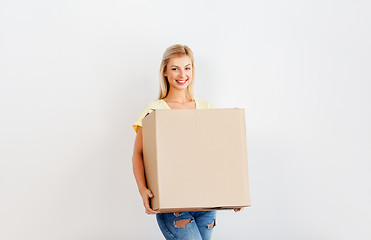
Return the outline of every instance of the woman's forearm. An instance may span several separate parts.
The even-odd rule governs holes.
[[[143,156],[140,154],[134,154],[132,158],[133,167],[133,171],[139,191],[140,191],[147,188],[146,182],[144,169]]]

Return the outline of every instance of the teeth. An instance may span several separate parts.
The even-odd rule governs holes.
[[[183,83],[187,81],[188,80],[179,81],[181,80],[175,80],[178,82]]]

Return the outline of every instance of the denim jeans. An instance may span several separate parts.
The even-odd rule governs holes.
[[[173,240],[177,239],[188,240],[209,240],[211,237],[212,231],[216,224],[216,211],[189,211],[191,212],[173,213],[157,213],[156,218],[160,229],[164,236],[168,240]]]

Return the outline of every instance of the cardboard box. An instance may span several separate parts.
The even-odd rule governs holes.
[[[154,195],[151,201],[151,207],[161,213],[170,212],[221,210],[250,206],[249,184],[248,175],[246,140],[245,109],[234,108],[229,109],[156,109],[146,115],[142,121],[143,147],[143,154],[147,185]]]

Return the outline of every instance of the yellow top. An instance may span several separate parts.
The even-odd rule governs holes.
[[[135,132],[137,132],[138,126],[142,126],[142,119],[147,115],[145,114],[152,112],[153,110],[151,109],[171,109],[167,103],[163,100],[162,99],[160,100],[154,101],[147,104],[145,106],[139,116],[136,120],[133,125]],[[210,109],[214,108],[213,104],[207,101],[195,99],[196,105],[196,109]]]

